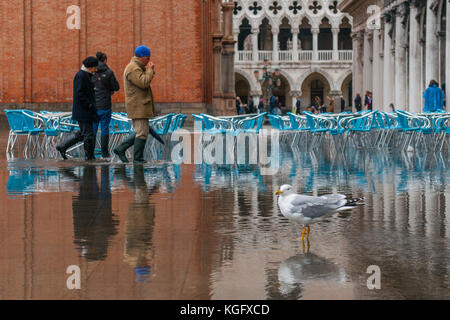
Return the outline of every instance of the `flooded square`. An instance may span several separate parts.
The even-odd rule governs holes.
[[[166,160],[151,161],[144,165],[97,162],[89,163],[80,160],[14,159],[8,161],[2,151],[0,163],[0,299],[185,299],[189,300],[224,299],[449,299],[450,177],[448,153],[431,154],[354,150],[336,158],[326,150],[307,152],[280,143],[280,168],[275,175],[262,175],[260,165],[175,164]],[[333,193],[365,198],[364,204],[311,226],[309,242],[297,240],[301,226],[285,218],[280,211],[275,193],[282,184],[291,184],[298,193],[317,196]],[[80,269],[80,289],[70,290],[71,265]],[[369,289],[372,265],[380,270],[380,289]],[[3,117],[0,134],[0,150],[5,150],[8,126]]]

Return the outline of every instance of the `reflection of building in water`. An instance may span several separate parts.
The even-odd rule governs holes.
[[[236,41],[235,70],[235,79],[236,93],[245,104],[252,99],[258,104],[259,98],[263,96],[261,85],[257,82],[254,74],[255,70],[262,70],[264,59],[270,61],[272,68],[278,67],[281,71],[281,82],[274,90],[274,95],[278,96],[282,104],[290,110],[295,103],[296,95],[300,96],[302,100],[302,110],[311,105],[313,97],[318,96],[322,102],[328,105],[327,95],[336,100],[342,94],[347,106],[351,105],[352,85],[352,46],[351,31],[353,18],[349,15],[338,10],[337,5],[340,1],[325,0],[311,1],[289,0],[283,1],[261,0],[236,0],[233,18],[233,33]],[[260,71],[259,77],[263,76]]]
[[[114,217],[112,211],[112,198],[110,185],[109,166],[101,166],[101,184],[99,189],[97,178],[97,171],[94,165],[88,165],[83,167],[83,173],[80,179],[78,196],[74,196],[72,206],[73,210],[74,242],[81,251],[81,255],[89,260],[105,260],[110,238],[116,234],[118,222]]]

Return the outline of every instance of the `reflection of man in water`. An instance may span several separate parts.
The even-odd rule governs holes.
[[[112,212],[111,192],[109,172],[109,166],[102,166],[101,171],[101,184],[100,189],[97,182],[97,171],[95,166],[91,165],[87,165],[83,167],[83,174],[80,179],[79,195],[73,197],[74,242],[81,250],[81,255],[88,260],[103,260],[106,258],[109,239],[117,233],[117,229],[118,221],[114,219]],[[78,181],[78,177],[72,173],[64,172],[66,176],[70,176]]]
[[[127,214],[126,221],[126,234],[125,257],[125,261],[135,268],[136,276],[137,281],[144,281],[150,276],[151,270],[151,261],[153,257],[153,249],[152,240],[154,225],[155,210],[154,206],[149,203],[149,196],[153,191],[148,189],[144,176],[144,166],[134,166],[133,171],[134,179],[132,180],[126,176],[125,166],[121,166],[116,172],[119,178],[123,180],[133,192],[134,196],[133,200],[130,204]]]

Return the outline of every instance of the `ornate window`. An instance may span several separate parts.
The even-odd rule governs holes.
[[[322,9],[323,8],[319,1],[312,1],[308,8],[309,8],[310,11],[315,15],[319,13]]]
[[[258,1],[254,1],[250,4],[249,9],[254,15],[257,15],[259,10],[260,12],[263,9],[261,5],[259,5]]]
[[[240,2],[234,1],[234,6],[233,13],[234,15],[238,15],[241,10],[242,10],[242,6],[238,3]]]
[[[296,15],[302,10],[302,6],[299,4],[301,3],[300,0],[298,1],[293,1],[291,5],[287,8],[295,15]]]
[[[338,5],[338,1],[331,1],[330,6],[329,4],[329,9],[333,14],[337,14],[339,11],[337,7]]]
[[[275,16],[278,12],[281,11],[282,7],[281,6],[278,2],[279,1],[274,1],[270,7],[269,5],[269,10],[271,10]]]

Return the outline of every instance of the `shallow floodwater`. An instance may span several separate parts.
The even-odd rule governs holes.
[[[417,154],[404,155],[393,152],[351,152],[345,157],[334,157],[324,151],[312,153],[280,147],[280,171],[274,175],[263,175],[258,165],[215,165],[176,164],[166,161],[159,161],[140,166],[101,163],[87,164],[81,161],[29,160],[19,159],[7,161],[4,152],[8,135],[7,124],[2,120],[0,132],[0,251],[0,299],[394,299],[450,299],[450,162],[447,154],[429,157]],[[274,192],[283,184],[292,184],[298,192],[316,196],[336,192],[353,197],[365,197],[365,204],[312,226],[309,244],[296,240],[301,229],[280,214]],[[80,290],[68,290],[68,266],[79,266],[81,274]],[[374,265],[380,268],[381,289],[368,290],[368,267]]]

